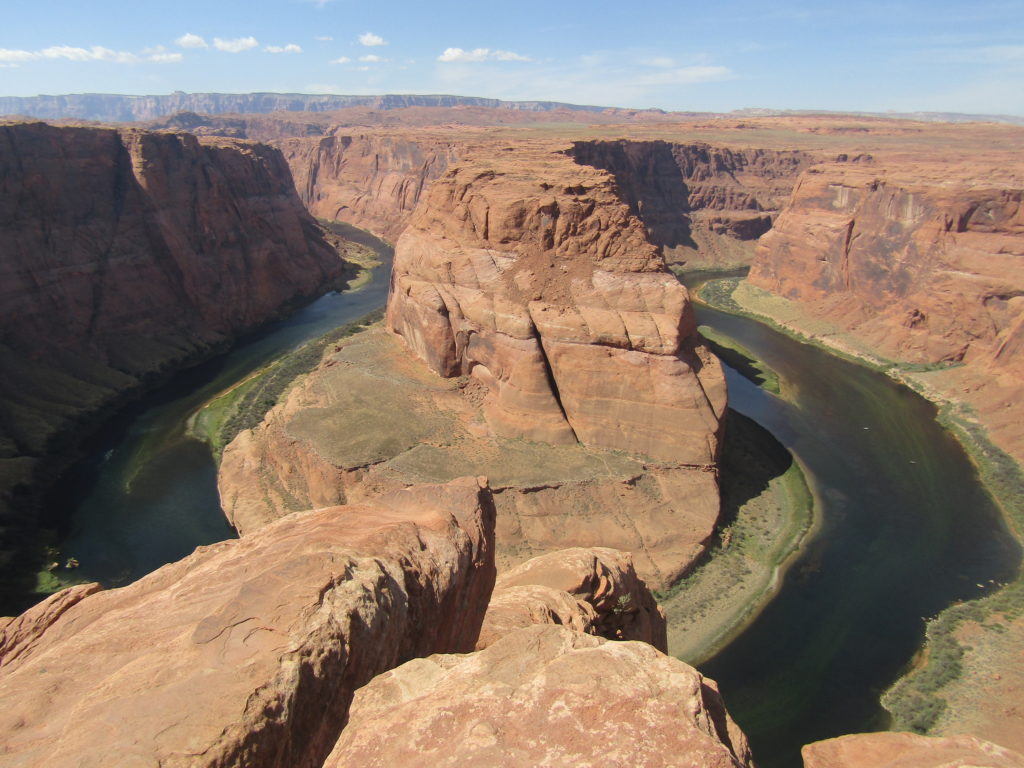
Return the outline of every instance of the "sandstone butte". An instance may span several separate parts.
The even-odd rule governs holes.
[[[87,425],[155,377],[223,348],[239,334],[277,315],[287,304],[318,295],[342,276],[344,263],[299,201],[282,155],[275,149],[248,141],[144,131],[132,128],[56,127],[40,123],[0,123],[0,367],[0,563],[24,555],[33,521],[26,495],[54,466],[40,467],[40,461],[68,452]]]
[[[570,545],[614,547],[634,552],[640,577],[665,587],[690,568],[708,542],[718,515],[716,464],[726,394],[721,366],[699,339],[686,290],[668,271],[640,221],[620,199],[612,176],[547,145],[525,145],[463,158],[430,186],[397,244],[386,324],[421,362],[409,359],[395,340],[372,331],[337,347],[269,413],[260,428],[241,434],[224,452],[219,481],[222,503],[231,521],[244,533],[292,509],[362,499],[407,482],[448,479],[454,470],[487,474],[496,492],[499,521],[498,552],[502,567]]]

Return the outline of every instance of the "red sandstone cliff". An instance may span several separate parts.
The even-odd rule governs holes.
[[[30,480],[34,458],[53,450],[80,418],[110,403],[144,379],[208,351],[277,314],[286,303],[314,295],[341,276],[343,263],[300,203],[281,153],[264,145],[221,139],[198,140],[191,135],[94,128],[60,128],[37,123],[0,125],[0,365],[5,373],[0,379],[0,502],[5,507],[11,487]]]
[[[454,136],[447,140],[417,140],[405,135],[354,134],[341,127],[328,130],[330,135],[313,139],[286,139],[276,142],[290,166],[300,198],[312,214],[320,218],[343,221],[371,231],[392,242],[396,240],[429,184],[444,172],[447,166],[457,155],[458,139]]]
[[[701,143],[680,143],[620,140],[616,141],[576,141],[570,154],[577,162],[610,171],[632,213],[642,219],[651,242],[662,248],[667,260],[692,268],[735,266],[751,262],[756,239],[766,232],[787,201],[800,172],[811,163],[811,154],[797,150],[733,149]]]
[[[965,400],[974,407],[998,444],[1018,458],[1024,460],[1024,425],[1013,407],[1024,394],[1024,174],[1012,165],[1001,169],[1003,178],[956,164],[919,166],[906,163],[869,161],[824,163],[808,170],[801,178],[790,203],[772,230],[761,239],[749,280],[754,284],[798,303],[813,316],[828,321],[878,355],[901,363],[961,365],[921,377],[928,387],[946,396]]]

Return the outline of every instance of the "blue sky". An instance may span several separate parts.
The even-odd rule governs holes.
[[[108,0],[3,0],[3,24],[0,28],[0,96],[90,92],[133,93],[204,92],[450,93],[517,100],[541,99],[603,105],[720,112],[745,107],[887,111],[952,111],[1024,115],[1024,2],[1018,0],[847,1],[841,5],[820,0],[726,1],[563,2],[544,0],[418,2],[333,0],[181,0],[125,3]]]

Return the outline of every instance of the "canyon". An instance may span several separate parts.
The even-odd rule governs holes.
[[[97,419],[162,375],[228,346],[236,337],[344,279],[346,264],[298,199],[284,158],[273,148],[251,142],[124,129],[59,127],[38,123],[0,123],[0,227],[3,233],[0,274],[3,327],[0,355],[5,373],[0,382],[0,497],[5,565],[25,555],[35,522],[29,509],[40,477],[54,473],[54,458],[67,453]]]
[[[136,690],[127,726],[109,749],[140,733],[140,753],[185,763],[343,765],[375,760],[487,764],[534,736],[541,750],[517,753],[521,765],[548,755],[652,764],[682,752],[707,765],[749,765],[750,754],[714,683],[664,654],[664,620],[646,586],[667,587],[692,570],[710,543],[718,520],[718,461],[726,399],[721,367],[698,335],[688,294],[666,269],[752,265],[749,286],[789,303],[778,321],[850,353],[882,357],[935,395],[967,404],[995,444],[1020,461],[1024,434],[1019,410],[1022,273],[1020,128],[934,125],[858,118],[705,119],[614,128],[585,122],[541,131],[522,124],[405,127],[316,123],[274,115],[191,121],[201,139],[172,131],[4,125],[18,156],[39,153],[62,131],[105,168],[82,177],[115,180],[87,197],[99,210],[60,202],[68,217],[41,238],[22,234],[14,253],[55,253],[53,242],[100,244],[101,259],[79,244],[77,262],[15,266],[19,289],[4,296],[34,351],[16,358],[18,369],[48,380],[76,374],[87,382],[126,381],[124,389],[229,339],[294,298],[310,295],[341,275],[341,262],[307,213],[357,224],[398,242],[386,323],[328,348],[320,364],[224,450],[220,480],[225,511],[243,537],[207,548],[120,591],[77,586],[0,625],[0,685],[22,711],[47,715],[1,724],[22,764],[53,763],[106,746],[91,734],[124,704],[79,693],[97,686]],[[1023,764],[1019,755],[976,739],[949,744],[882,739],[805,751],[805,764],[881,765],[906,753],[923,766],[962,757]],[[203,691],[203,722],[181,722],[165,734],[158,711]],[[61,314],[24,300],[37,285],[58,285]],[[214,678],[242,662],[247,676],[214,687],[196,672],[201,657]],[[126,626],[140,627],[139,644],[118,654],[110,638]],[[574,730],[560,729],[546,714],[557,699],[571,714]],[[332,681],[344,680],[321,713],[308,701]],[[53,699],[24,681],[40,673],[65,694]],[[383,723],[410,722],[408,738],[381,739]],[[106,366],[97,372],[69,356],[77,344]],[[68,659],[86,651],[104,660],[86,673]],[[109,386],[73,414],[101,407],[113,397]],[[507,699],[521,701],[531,716],[512,723]],[[161,627],[170,598],[189,607]],[[31,190],[46,173],[34,170],[15,189]],[[202,259],[209,246],[230,255],[223,264]],[[124,255],[131,249],[159,256],[137,265]],[[622,739],[607,740],[609,703]],[[99,234],[84,227],[94,219],[118,224]],[[153,275],[185,275],[173,291]],[[169,309],[156,324],[139,305]],[[451,706],[442,712],[423,705],[439,696]],[[24,221],[22,202],[1,221]],[[27,442],[5,442],[12,460]],[[453,710],[463,729],[445,734]],[[271,146],[232,137],[252,132]],[[133,332],[154,340],[139,350]],[[367,637],[384,648],[371,658]]]

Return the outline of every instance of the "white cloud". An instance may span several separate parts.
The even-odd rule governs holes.
[[[11,63],[27,62],[39,58],[39,54],[24,50],[8,49],[0,48],[0,62]]]
[[[257,47],[259,44],[255,37],[250,36],[244,38],[228,39],[214,38],[214,46],[219,50],[231,53],[237,53]]]
[[[317,35],[314,39],[318,41],[333,41],[333,37],[329,35]]]
[[[329,63],[334,64],[346,64],[351,62],[350,58],[346,56],[342,56],[338,58],[330,61]]]
[[[175,40],[176,44],[181,47],[188,48],[208,48],[208,44],[203,37],[190,33],[186,33]]]
[[[650,66],[662,68],[669,68],[675,66],[675,63],[673,59],[668,57],[656,57],[646,60],[644,63]]]
[[[154,53],[149,56],[150,61],[158,63],[178,63],[184,60],[183,54],[174,52],[176,53]]]
[[[508,61],[531,61],[528,57],[510,51],[500,50],[492,50],[488,48],[477,48],[469,51],[459,48],[449,47],[436,60],[447,63],[456,62],[480,62],[489,60]]]
[[[359,61],[363,62],[374,63],[379,63],[388,61],[388,59],[379,56],[374,54],[370,54],[359,57]]]
[[[270,45],[265,47],[264,51],[275,54],[284,53],[302,53],[302,48],[296,44],[290,43],[283,46],[276,46]]]
[[[104,61],[118,63],[131,63],[139,61],[139,57],[129,52],[117,51],[101,46],[93,46],[87,49],[79,47],[65,46],[53,46],[37,51],[31,51],[12,49],[0,49],[0,62],[11,64],[46,59],[63,59],[82,62],[91,61]]]
[[[386,45],[386,41],[380,36],[370,32],[367,32],[359,35],[359,42],[363,45],[369,47]]]
[[[359,66],[361,67],[357,67],[358,71],[363,71],[365,72],[370,70],[370,67],[366,66]]]

